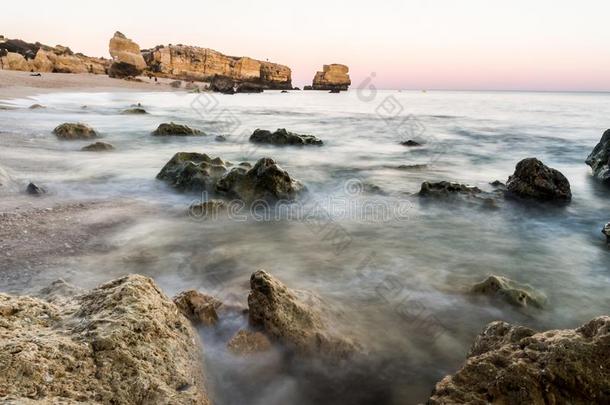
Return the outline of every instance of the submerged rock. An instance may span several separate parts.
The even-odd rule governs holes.
[[[260,332],[255,332],[247,330],[239,330],[231,339],[226,346],[233,354],[243,356],[264,352],[270,350],[272,346],[271,342],[267,336]]]
[[[215,325],[218,320],[218,315],[216,311],[222,304],[221,302],[214,298],[194,290],[190,290],[181,293],[172,299],[180,311],[195,325],[210,326]]]
[[[53,286],[41,296],[54,296],[53,303],[42,298],[0,294],[0,362],[3,370],[0,374],[0,391],[4,399],[22,403],[40,399],[47,403],[168,404],[210,404],[205,386],[199,339],[189,322],[149,278],[137,275],[131,275],[104,284],[90,291],[74,296],[74,290],[62,291],[64,282]]]
[[[214,192],[218,181],[226,174],[228,163],[219,158],[210,158],[207,154],[180,152],[175,154],[169,162],[165,165],[157,176],[157,179],[166,181],[173,187],[183,191],[201,191]]]
[[[156,130],[152,132],[152,135],[157,136],[185,136],[206,135],[197,129],[191,128],[185,125],[177,124],[171,122],[169,123],[164,123],[160,124]]]
[[[610,128],[604,132],[604,133],[600,141],[593,150],[586,160],[586,164],[592,168],[594,177],[599,180],[610,184]]]
[[[224,142],[228,139],[226,137],[222,135],[219,135],[215,137],[215,140],[218,142]]]
[[[262,158],[250,169],[244,166],[235,167],[227,174],[218,181],[216,188],[217,191],[230,197],[237,198],[245,202],[249,203],[259,200],[274,202],[280,200],[292,201],[296,200],[301,192],[304,191],[304,187],[300,181],[294,179],[272,159],[268,158]]]
[[[81,139],[89,139],[97,137],[96,131],[89,126],[85,124],[79,123],[65,123],[56,127],[52,132],[59,138],[68,140]]]
[[[455,374],[446,377],[437,384],[427,404],[433,405],[465,403],[474,404],[530,404],[535,405],[558,404],[597,404],[610,403],[610,316],[601,316],[574,330],[554,330],[536,333],[528,329],[501,322],[492,322],[478,338],[464,366]]]
[[[471,288],[471,293],[485,295],[492,297],[499,298],[512,305],[520,307],[532,307],[542,308],[546,300],[544,295],[536,292],[530,287],[525,285],[521,285],[507,278],[499,276],[492,275],[485,280],[476,284]]]
[[[40,104],[34,104],[30,106],[29,109],[42,109],[46,108],[46,107]]]
[[[345,358],[357,351],[357,346],[349,339],[338,334],[325,317],[323,309],[314,305],[312,297],[306,297],[304,292],[292,290],[263,270],[259,270],[251,275],[250,282],[251,291],[248,297],[249,319],[252,326],[261,328],[269,336],[290,349],[302,355],[316,355],[329,356],[335,358]]]
[[[427,182],[422,183],[419,195],[425,197],[444,198],[459,195],[474,196],[483,192],[478,188],[457,183],[453,183],[445,181],[435,182],[437,183]]]
[[[82,148],[81,147],[81,151],[106,151],[115,150],[114,146],[108,143],[102,142],[96,142],[94,143],[86,146]]]
[[[516,166],[514,174],[509,177],[506,185],[508,192],[522,198],[529,198],[541,201],[546,201],[569,202],[572,196],[569,182],[563,174],[556,170],[548,167],[536,158],[527,158],[519,162]]]
[[[423,146],[422,144],[413,140],[406,140],[408,141],[401,142],[401,145],[409,147],[418,147]]]
[[[284,145],[316,145],[318,146],[323,145],[323,141],[311,135],[302,135],[287,131],[286,129],[278,129],[274,132],[268,131],[269,130],[256,129],[250,137],[250,142],[263,144]]]
[[[35,184],[30,182],[26,188],[26,192],[31,195],[41,195],[46,194],[46,190],[43,188]]]
[[[138,107],[134,107],[136,108],[130,108],[122,111],[121,114],[130,115],[147,114],[146,110],[142,108]]]

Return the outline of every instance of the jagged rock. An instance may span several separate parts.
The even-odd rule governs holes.
[[[235,91],[237,93],[262,93],[264,90],[263,86],[259,84],[246,82],[238,85]]]
[[[215,75],[212,79],[210,83],[210,90],[221,93],[226,94],[235,94],[235,83],[233,79],[227,76]]]
[[[81,151],[106,151],[115,150],[114,146],[108,143],[102,142],[96,142],[94,143],[86,146],[82,148],[81,147]]]
[[[474,285],[471,289],[472,294],[477,294],[486,295],[492,297],[499,298],[512,305],[520,307],[528,307],[532,306],[538,308],[542,308],[546,300],[543,295],[533,290],[530,286],[522,285],[504,277],[492,275],[483,281]]]
[[[290,289],[262,269],[252,274],[250,281],[251,290],[248,297],[249,319],[252,326],[261,328],[267,335],[281,344],[301,355],[315,355],[328,356],[334,358],[345,358],[356,352],[358,348],[356,344],[346,337],[337,334],[330,325],[322,308],[316,307],[314,303],[315,299],[305,293]]]
[[[38,104],[34,104],[30,106],[29,109],[42,109],[46,108],[45,106]]]
[[[52,303],[42,298],[22,297],[0,294],[0,378],[0,392],[4,401],[58,403],[149,404],[209,404],[201,361],[202,356],[199,338],[188,321],[159,289],[149,277],[131,275],[110,282],[78,295],[58,298],[62,291],[47,291],[43,296],[56,294]],[[62,282],[55,287],[65,288]]]
[[[519,162],[516,167],[514,174],[510,176],[506,184],[508,192],[519,197],[528,198],[544,201],[570,202],[571,198],[571,191],[569,182],[562,173],[554,169],[548,167],[536,158],[527,158]]]
[[[222,304],[221,302],[214,298],[194,290],[188,290],[178,295],[172,299],[180,311],[195,325],[210,326],[215,325],[218,320],[217,310]]]
[[[158,128],[154,131],[153,131],[152,135],[157,136],[185,136],[206,135],[197,129],[191,128],[185,125],[177,124],[171,122],[169,123],[164,123],[160,124]]]
[[[433,405],[458,404],[527,404],[536,405],[559,404],[601,404],[610,403],[610,316],[601,316],[574,330],[554,330],[536,333],[528,329],[500,322],[491,323],[477,340],[470,356],[464,365],[456,374],[446,377],[437,384],[427,404]]]
[[[136,108],[130,108],[122,111],[121,114],[130,115],[147,114],[146,110],[142,108],[138,107],[134,107]]]
[[[294,201],[305,188],[299,181],[294,179],[273,160],[269,158],[261,158],[250,170],[242,166],[236,167],[218,181],[216,188],[217,191],[230,197],[234,197],[248,203],[260,200],[271,202],[275,202],[279,200]]]
[[[586,160],[586,164],[592,168],[594,177],[599,180],[610,184],[610,129],[605,131],[600,141],[593,150]]]
[[[339,64],[331,64],[329,65],[324,65],[323,70],[316,73],[312,84],[311,89],[316,90],[340,90],[346,91],[351,83],[350,78],[348,74],[349,70],[347,66]]]
[[[245,330],[239,330],[231,339],[226,346],[233,354],[243,356],[264,352],[270,350],[272,346],[271,342],[267,336],[260,332],[256,332]]]
[[[419,195],[423,197],[436,197],[445,198],[457,195],[474,196],[483,192],[478,188],[457,183],[453,183],[445,181],[435,183],[427,182],[422,183]]]
[[[315,145],[319,146],[323,145],[323,141],[312,135],[302,135],[290,132],[285,129],[278,129],[274,132],[268,131],[269,130],[256,129],[249,139],[253,143],[269,144],[278,145]]]
[[[163,168],[156,178],[167,182],[173,187],[183,191],[201,191],[214,192],[219,179],[227,173],[227,167],[228,163],[219,158],[212,159],[207,154],[180,152],[175,154],[172,158]]]
[[[26,193],[30,194],[31,195],[41,195],[46,194],[46,190],[43,188],[35,184],[30,182],[26,188]]]
[[[267,89],[291,89],[291,70],[287,66],[255,60],[247,57],[230,57],[211,49],[182,45],[173,45],[165,46],[161,45],[142,52],[150,70],[159,76],[190,81],[210,81],[216,76],[223,76],[238,82],[246,82],[258,84]]]
[[[497,188],[505,188],[506,186],[505,184],[498,180],[496,180],[490,183],[490,185]]]
[[[97,133],[92,128],[85,124],[79,123],[65,123],[60,125],[53,130],[54,133],[58,138],[70,140],[79,139],[89,139],[97,137]]]
[[[420,143],[412,140],[406,140],[408,141],[401,142],[401,145],[409,147],[417,147],[424,146]]]
[[[109,69],[109,76],[119,78],[132,77],[140,75],[147,65],[141,53],[140,48],[135,42],[127,38],[121,33],[117,31],[110,40],[109,45],[109,51],[113,59],[113,62]]]
[[[606,236],[608,244],[610,245],[610,223],[607,223],[602,230],[602,233]]]

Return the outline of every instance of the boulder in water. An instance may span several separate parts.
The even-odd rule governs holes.
[[[34,183],[30,182],[26,188],[26,192],[31,195],[35,195],[37,196],[41,195],[46,194],[46,190],[43,188],[39,186]]]
[[[594,177],[599,180],[610,184],[610,128],[604,132],[604,133],[600,141],[593,150],[586,160],[586,164],[592,168]]]
[[[269,130],[256,129],[250,137],[250,142],[264,144],[270,144],[283,146],[284,145],[314,145],[319,146],[323,145],[323,141],[312,135],[302,135],[287,131],[286,129],[278,129],[274,132],[268,131]]]
[[[142,108],[138,107],[133,107],[135,108],[130,108],[122,111],[121,114],[130,115],[134,115],[147,114],[146,110]]]
[[[102,142],[96,142],[94,143],[86,146],[82,148],[81,147],[81,151],[110,151],[115,149],[114,146],[108,143]]]
[[[514,174],[509,177],[506,186],[509,193],[522,198],[527,198],[543,201],[570,202],[572,196],[569,182],[565,176],[557,170],[546,166],[539,160],[535,158],[527,158],[519,162],[516,166]]]
[[[180,152],[175,154],[169,162],[165,165],[156,178],[167,182],[173,187],[183,191],[200,191],[215,192],[217,181],[226,174],[228,163],[219,158],[210,158],[207,154]]]
[[[478,188],[457,183],[453,183],[445,181],[440,182],[426,182],[422,183],[419,195],[422,197],[445,198],[459,195],[470,196],[474,196],[483,192]]]
[[[235,334],[228,343],[227,347],[233,354],[242,356],[246,355],[250,355],[267,351],[272,348],[271,342],[267,336],[261,332],[245,330],[241,329]]]
[[[215,140],[218,142],[224,142],[228,139],[226,137],[222,135],[219,135],[215,137]]]
[[[95,130],[89,126],[85,124],[79,123],[64,123],[55,128],[53,132],[58,138],[67,140],[84,139],[89,139],[94,138],[98,136]]]
[[[423,146],[422,144],[413,140],[406,140],[408,141],[401,142],[401,145],[409,147],[418,147]]]
[[[28,108],[31,109],[42,109],[46,108],[46,107],[40,104],[33,104]]]
[[[190,290],[181,293],[172,299],[180,311],[195,325],[210,326],[215,325],[218,320],[218,315],[216,311],[222,304],[221,302],[210,296],[206,295],[194,290]]]
[[[471,289],[472,294],[477,294],[486,295],[495,298],[499,298],[512,305],[520,307],[532,307],[542,308],[546,300],[543,295],[535,291],[530,287],[525,285],[521,285],[507,278],[494,275],[492,275],[483,281],[474,285]]]
[[[156,130],[152,132],[152,135],[157,136],[187,136],[206,135],[199,130],[192,128],[186,125],[176,124],[171,122],[169,123],[164,123],[160,124]]]
[[[601,316],[576,329],[568,330],[553,330],[537,333],[529,329],[502,322],[492,322],[477,339],[468,359],[460,370],[438,382],[427,404],[434,405],[457,404],[531,404],[535,405],[556,404],[610,404],[610,316]]]
[[[235,91],[237,93],[262,93],[264,90],[263,86],[259,84],[247,82],[243,82],[245,83],[240,83],[237,87]]]
[[[221,93],[226,94],[235,94],[235,82],[232,78],[225,76],[219,75],[215,75],[212,79],[209,86],[210,90]]]

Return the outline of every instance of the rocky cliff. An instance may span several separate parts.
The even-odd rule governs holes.
[[[349,85],[351,85],[351,80],[348,74],[349,70],[348,66],[338,64],[323,65],[323,71],[319,71],[316,73],[312,83],[311,89],[316,90],[339,90],[343,91],[348,90]]]
[[[123,77],[136,76],[142,73],[143,70],[147,68],[147,65],[141,53],[139,45],[121,33],[117,31],[111,39],[109,43],[109,52],[113,59],[113,61],[108,72],[110,77]]]
[[[59,45],[53,47],[42,44],[38,42],[34,43],[28,43],[24,41],[16,39],[7,39],[0,36],[0,69],[43,72],[72,73],[87,73],[102,74],[106,73],[110,64],[109,60],[101,58],[88,57],[80,53],[73,53],[70,48]]]
[[[280,89],[288,89],[292,88],[291,77],[291,71],[289,67],[273,63],[261,61],[247,57],[239,57],[227,56],[217,51],[211,49],[182,45],[161,45],[151,49],[141,51],[150,71],[156,75],[171,78],[185,80],[207,81],[216,76],[226,76],[238,82],[248,82],[260,84],[267,88]]]

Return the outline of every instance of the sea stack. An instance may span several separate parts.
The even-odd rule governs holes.
[[[132,77],[140,75],[147,66],[145,61],[141,53],[139,45],[120,32],[117,31],[111,39],[109,43],[109,52],[113,59],[113,62],[109,69],[109,76],[119,78]]]
[[[323,71],[318,71],[315,76],[311,88],[313,90],[346,91],[351,84],[350,78],[348,74],[349,70],[348,66],[340,64],[323,65]]]

